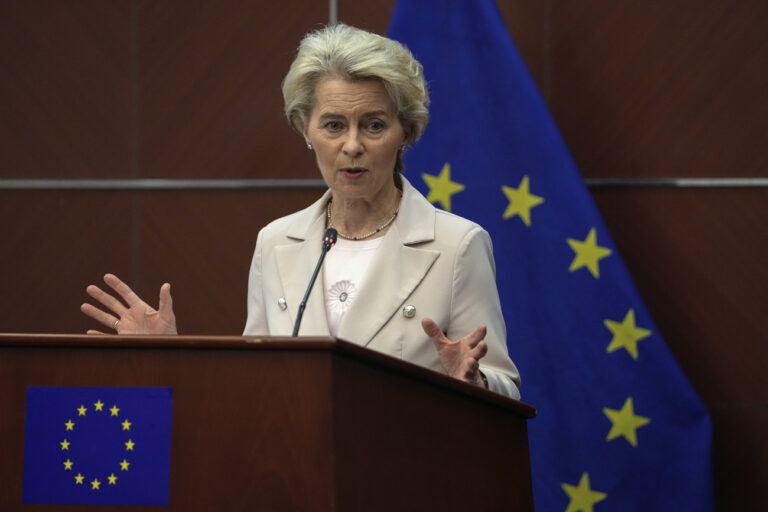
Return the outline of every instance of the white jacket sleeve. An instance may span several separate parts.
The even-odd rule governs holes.
[[[488,351],[485,357],[480,360],[480,369],[488,380],[489,389],[512,398],[519,399],[520,374],[508,354],[506,340],[506,329],[502,313],[495,277],[495,268],[490,237],[487,232],[478,226],[468,232],[456,254],[452,290],[450,322],[447,335],[449,339],[456,340],[472,332],[481,324],[485,324],[487,328],[486,342],[488,346]]]
[[[244,330],[242,335],[265,335],[269,334],[263,294],[262,275],[263,229],[258,235],[255,249],[249,273],[247,301],[247,318]]]

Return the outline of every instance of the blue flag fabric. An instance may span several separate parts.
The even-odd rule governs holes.
[[[408,176],[434,204],[480,223],[490,232],[494,243],[498,285],[507,327],[509,353],[522,372],[522,399],[538,408],[538,417],[528,423],[535,502],[537,510],[706,511],[714,509],[710,462],[711,428],[707,411],[666,347],[643,304],[545,104],[516,49],[493,0],[457,1],[399,0],[387,35],[405,44],[424,66],[432,102],[430,124],[419,143],[404,156]]]
[[[25,452],[23,487],[23,504],[103,504],[126,505],[167,505],[169,496],[171,417],[171,389],[150,387],[134,388],[110,387],[29,387],[27,393]]]

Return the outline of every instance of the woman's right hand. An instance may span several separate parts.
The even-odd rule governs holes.
[[[113,274],[106,274],[103,281],[124,300],[125,304],[113,296],[94,285],[87,286],[87,293],[111,312],[105,312],[88,303],[81,304],[81,312],[94,319],[108,328],[116,330],[118,334],[147,334],[152,335],[177,334],[176,321],[173,309],[169,283],[163,284],[160,290],[159,305],[158,310],[154,309],[136,295],[129,287]],[[90,329],[87,334],[104,334],[100,331]]]

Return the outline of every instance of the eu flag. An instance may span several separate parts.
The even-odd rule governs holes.
[[[508,351],[522,372],[522,398],[538,408],[538,417],[529,423],[532,474],[536,509],[547,511],[646,511],[713,510],[710,458],[711,428],[707,411],[669,352],[647,312],[550,115],[514,45],[493,0],[399,0],[391,22],[389,36],[404,43],[423,64],[432,102],[430,123],[420,142],[405,154],[406,171],[432,203],[482,224],[493,237],[499,289],[507,327]]]
[[[171,417],[171,388],[135,387],[30,387],[27,391],[25,454],[23,485],[23,503],[56,504],[168,505],[169,488]]]

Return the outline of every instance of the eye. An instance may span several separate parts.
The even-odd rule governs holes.
[[[336,132],[342,130],[343,128],[343,124],[339,121],[334,120],[330,120],[323,125],[323,128],[328,130],[332,132]]]
[[[382,121],[378,120],[372,120],[368,125],[368,129],[373,132],[376,133],[380,132],[384,130],[386,126]]]

